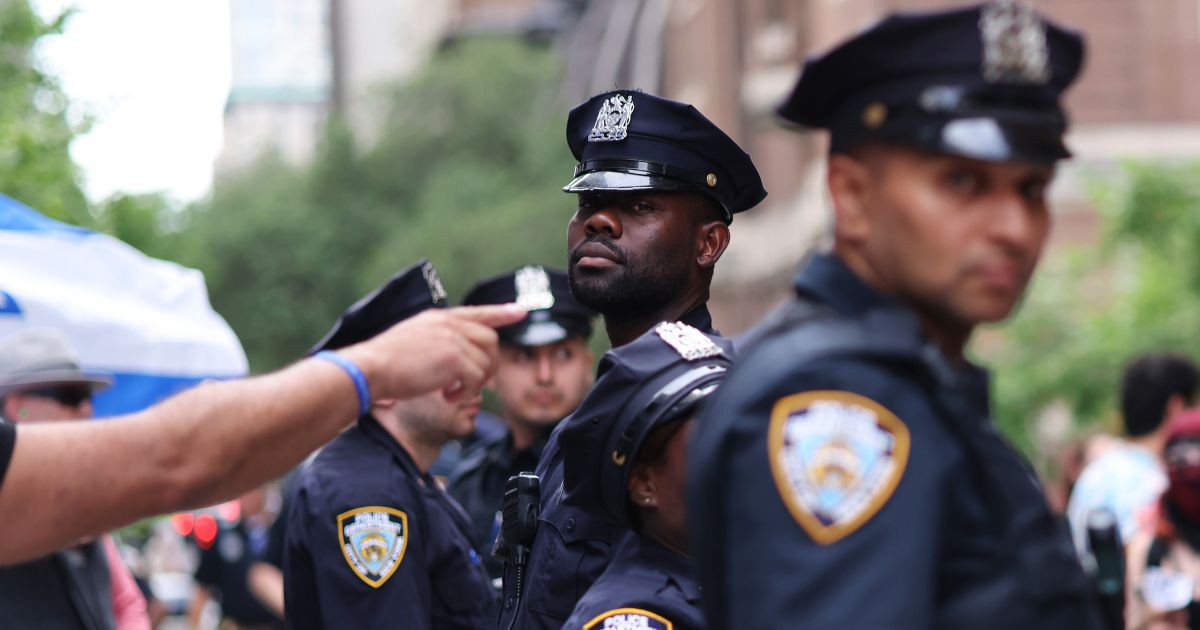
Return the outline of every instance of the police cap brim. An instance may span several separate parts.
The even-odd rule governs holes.
[[[700,187],[690,182],[660,175],[632,173],[617,171],[593,171],[578,175],[563,188],[563,192],[574,193],[597,191],[639,191],[650,190],[673,191],[701,191]]]
[[[537,347],[557,343],[573,336],[586,338],[590,335],[591,329],[590,323],[581,320],[578,324],[561,319],[553,320],[526,322],[513,326],[503,328],[498,331],[500,341],[505,344],[528,347]]]

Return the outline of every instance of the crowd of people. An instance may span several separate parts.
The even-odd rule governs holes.
[[[736,341],[718,332],[707,307],[714,270],[731,240],[730,223],[768,196],[751,156],[696,108],[634,89],[600,93],[570,111],[565,136],[578,165],[563,189],[578,201],[566,228],[565,270],[532,264],[480,281],[452,308],[433,263],[422,258],[350,307],[302,360],[276,374],[201,386],[133,416],[90,423],[90,396],[106,379],[82,369],[53,331],[33,330],[0,342],[0,513],[0,615],[6,628],[148,628],[146,605],[105,532],[143,516],[202,506],[240,495],[240,520],[218,532],[200,556],[192,622],[211,599],[220,602],[223,628],[679,628],[1200,628],[1200,449],[1199,370],[1182,354],[1148,354],[1131,360],[1120,382],[1124,436],[1087,450],[1064,515],[1054,510],[1027,462],[990,422],[989,375],[964,354],[976,325],[1005,319],[1019,303],[1044,247],[1052,219],[1046,193],[1066,149],[1067,116],[1060,99],[1084,63],[1083,37],[1012,0],[992,0],[976,6],[891,16],[808,61],[779,115],[790,122],[830,134],[826,184],[833,214],[830,250],[812,254],[794,279],[794,296]],[[599,317],[610,346],[594,370],[589,344]],[[1093,529],[1098,515],[1110,515],[1118,546],[1102,547]],[[273,520],[261,485],[287,472]],[[484,389],[494,393],[496,415],[480,411]],[[1120,564],[1115,597],[1107,569]]]

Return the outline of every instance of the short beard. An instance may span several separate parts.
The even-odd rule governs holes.
[[[572,251],[567,271],[571,292],[575,299],[606,317],[629,318],[655,314],[667,307],[688,283],[687,265],[679,264],[678,253],[657,250],[644,257],[633,256],[606,238],[590,238],[586,242],[599,242],[620,255],[623,263],[617,273],[581,271],[576,270],[577,257]]]

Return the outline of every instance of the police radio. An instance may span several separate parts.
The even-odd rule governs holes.
[[[502,519],[500,532],[492,555],[518,567],[523,567],[527,561],[529,550],[536,532],[540,506],[540,478],[533,473],[523,472],[509,478],[506,483],[502,507]]]
[[[1095,562],[1093,577],[1093,584],[1101,605],[1102,613],[1106,627],[1112,630],[1122,630],[1124,626],[1125,571],[1124,552],[1120,537],[1116,518],[1112,511],[1105,508],[1089,511],[1086,520],[1087,537],[1090,550]]]

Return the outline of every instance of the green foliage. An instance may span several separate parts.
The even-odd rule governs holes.
[[[218,181],[211,201],[190,210],[177,257],[205,271],[213,304],[238,332],[255,370],[273,369],[294,359],[321,337],[344,308],[400,269],[426,256],[435,263],[452,298],[460,297],[475,280],[533,261],[561,266],[565,258],[565,224],[573,208],[571,199],[560,191],[573,163],[562,140],[566,113],[555,97],[560,76],[559,63],[551,51],[513,40],[467,41],[439,52],[420,75],[395,89],[380,140],[366,151],[356,146],[351,135],[338,120],[332,121],[313,165],[298,170],[271,158],[236,176]]]
[[[24,0],[11,0],[0,3],[0,191],[31,206],[52,217],[73,223],[90,226],[92,221],[87,200],[80,189],[78,171],[68,152],[70,142],[83,127],[69,124],[67,113],[68,100],[56,81],[38,68],[34,60],[34,46],[42,37],[60,32],[69,14],[63,14],[50,23],[43,22]]]
[[[1018,317],[1000,329],[1000,341],[987,358],[996,369],[996,412],[1001,429],[1029,453],[1041,456],[1033,432],[1040,411],[1055,400],[1067,403],[1079,428],[1098,424],[1115,431],[1119,426],[1116,410],[1119,378],[1125,362],[1147,351],[1173,351],[1195,356],[1200,330],[1200,164],[1130,164],[1123,165],[1124,176],[1099,186],[1095,193],[1105,225],[1104,242],[1058,255],[1040,270]]]

